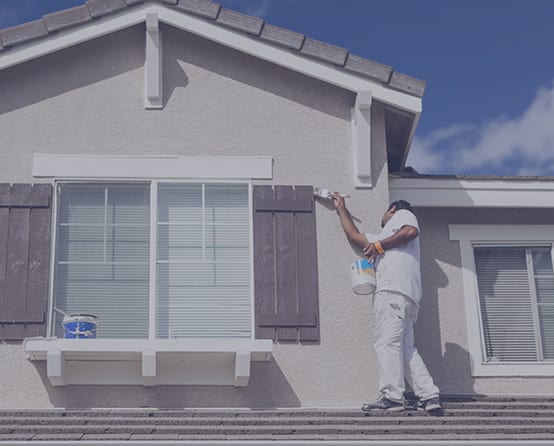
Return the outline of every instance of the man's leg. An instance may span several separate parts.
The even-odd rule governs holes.
[[[380,370],[380,378],[379,389],[382,395],[394,402],[403,403],[403,394],[405,390],[404,373],[404,364],[402,344],[404,340],[407,317],[407,303],[404,297],[397,293],[382,291],[375,295],[374,300],[375,326],[375,333],[376,341],[374,345]]]
[[[406,298],[409,307],[407,313],[406,328],[404,334],[403,346],[404,352],[404,362],[405,376],[407,381],[421,401],[425,401],[431,399],[439,397],[439,389],[434,383],[432,378],[420,355],[414,345],[414,331],[413,326],[417,309],[413,303]]]

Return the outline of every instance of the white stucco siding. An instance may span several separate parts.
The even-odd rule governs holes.
[[[481,209],[477,212],[470,212],[466,209],[443,209],[421,208],[417,210],[421,229],[422,275],[424,296],[417,327],[416,342],[433,375],[442,391],[448,393],[499,395],[553,395],[554,377],[472,377],[466,321],[466,314],[459,242],[449,240],[448,224],[527,225],[551,224],[554,217],[554,210],[533,209],[522,212],[517,210],[499,209]]]
[[[305,184],[332,188],[353,195],[348,204],[362,231],[378,231],[380,219],[388,201],[388,191],[383,107],[374,100],[372,115],[372,132],[374,189],[354,190],[353,185],[350,111],[356,95],[163,25],[164,107],[161,111],[144,109],[144,26],[137,26],[0,72],[0,182],[38,182],[51,180],[31,177],[32,153],[147,155],[266,155],[274,158],[274,184]],[[0,375],[9,379],[0,379],[1,407],[358,407],[375,393],[378,375],[373,349],[370,299],[350,293],[350,264],[358,256],[347,243],[332,205],[316,203],[321,332],[321,342],[313,345],[279,344],[274,346],[274,360],[267,364],[254,363],[248,388],[216,387],[185,387],[87,386],[52,387],[46,378],[45,363],[26,361],[20,344],[0,345]]]

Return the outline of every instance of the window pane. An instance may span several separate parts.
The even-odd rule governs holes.
[[[479,292],[480,304],[485,341],[487,361],[533,361],[538,359],[536,347],[536,341],[526,259],[526,249],[522,247],[474,247],[475,261]]]
[[[148,337],[149,246],[149,184],[98,184],[59,184],[58,190],[59,198],[56,255],[55,284],[55,306],[68,313],[91,313],[100,317],[97,337],[132,338]],[[55,335],[62,337],[63,333],[60,314],[55,313]]]
[[[547,248],[533,248],[532,253],[533,262],[535,273],[535,282],[537,294],[538,308],[541,335],[544,359],[554,359],[554,275],[552,267],[552,258],[550,246]]]
[[[251,329],[250,276],[250,239],[248,186],[232,184],[160,184],[158,188],[158,255],[157,278],[157,336],[161,338],[198,337],[249,337]]]

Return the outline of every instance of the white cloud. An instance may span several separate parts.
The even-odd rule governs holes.
[[[499,118],[485,123],[479,127],[464,125],[455,125],[442,129],[438,129],[423,137],[415,137],[407,163],[422,173],[473,173],[519,175],[554,175],[554,83],[548,88],[540,88],[530,106],[518,117],[511,119]]]

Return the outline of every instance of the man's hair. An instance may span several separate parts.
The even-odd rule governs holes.
[[[387,210],[389,210],[395,207],[396,211],[401,210],[406,210],[414,214],[415,216],[415,212],[412,208],[410,203],[404,200],[398,200],[393,202],[389,205],[389,206]]]

